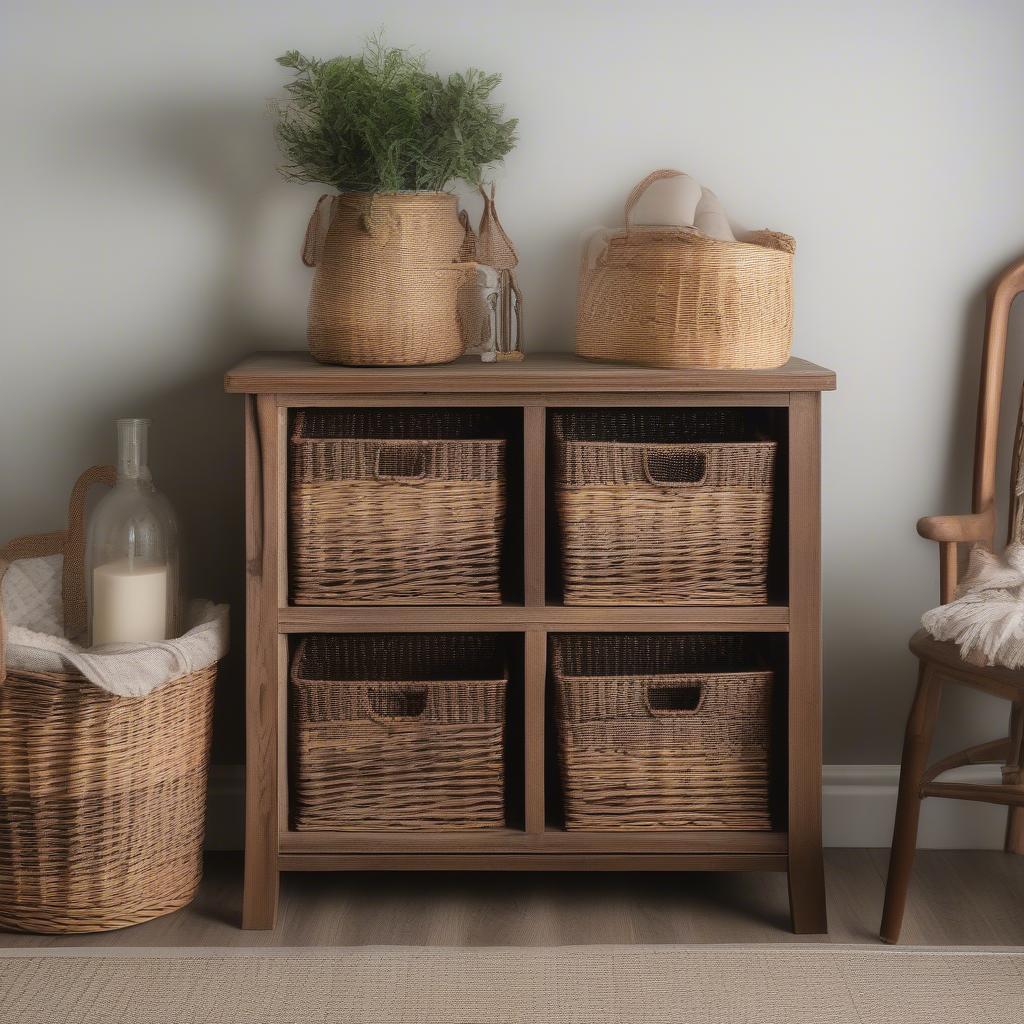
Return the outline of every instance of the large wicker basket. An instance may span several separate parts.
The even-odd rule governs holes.
[[[634,188],[625,206],[625,230],[609,238],[606,250],[592,267],[585,252],[581,266],[577,310],[577,353],[582,357],[659,367],[766,368],[782,365],[789,359],[792,337],[792,265],[795,242],[790,236],[770,231],[753,232],[742,242],[719,241],[687,228],[638,228],[630,225],[631,210],[648,186],[658,179],[678,175],[679,171],[654,171]]]
[[[487,415],[456,411],[300,410],[295,414],[290,445],[290,569],[292,601],[297,604],[495,604],[501,602],[500,573],[501,536],[505,517],[506,439],[497,437]]]
[[[553,670],[566,825],[567,829],[762,830],[770,827],[769,796],[772,672],[755,668],[757,661],[747,637],[696,634],[563,634],[553,637]]]
[[[560,522],[564,598],[565,604],[766,604],[776,448],[776,441],[753,441],[742,412],[724,410],[614,410],[562,412],[553,415],[556,461],[556,500]]]
[[[0,926],[25,931],[56,933],[103,931],[140,923],[183,907],[191,901],[201,880],[207,780],[216,666],[178,678],[143,698],[124,698],[107,693],[78,675],[5,671],[0,646]],[[65,625],[69,636],[84,627],[82,508],[87,486],[94,482],[114,483],[114,469],[100,467],[82,475],[72,496],[69,532],[23,537],[0,549],[0,581],[12,561],[55,554],[63,554]]]
[[[312,636],[300,641],[292,662],[290,696],[292,825],[294,829],[381,830],[470,830],[504,826],[504,737],[507,673],[497,641],[491,636],[471,634],[367,634]]]
[[[450,362],[463,354],[465,343],[459,316],[460,290],[471,286],[478,265],[472,261],[472,235],[465,216],[460,218],[456,195],[440,192],[346,193],[321,198],[310,220],[302,260],[315,270],[309,305],[308,341],[312,355],[321,362],[360,365],[400,365]]]

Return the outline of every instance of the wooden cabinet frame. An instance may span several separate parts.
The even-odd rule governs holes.
[[[245,395],[246,539],[246,843],[243,927],[272,928],[276,920],[280,871],[425,869],[540,870],[787,870],[793,928],[798,934],[826,931],[821,828],[820,391],[835,389],[834,373],[796,358],[775,371],[660,370],[591,363],[560,355],[532,356],[523,364],[485,364],[469,359],[445,366],[376,369],[321,366],[302,353],[277,353],[252,356],[226,375],[226,391]],[[786,745],[785,775],[786,829],[761,832],[568,832],[545,824],[545,698],[548,633],[574,630],[763,632],[785,637],[788,658],[784,685]],[[786,410],[786,475],[776,485],[786,489],[787,600],[763,606],[587,607],[546,604],[547,409],[570,407],[737,406]],[[514,632],[523,636],[523,828],[470,832],[294,832],[288,828],[287,695],[289,636],[300,632],[437,631]],[[523,552],[522,603],[497,606],[294,607],[287,603],[287,429],[289,408],[308,407],[509,407],[523,410]]]

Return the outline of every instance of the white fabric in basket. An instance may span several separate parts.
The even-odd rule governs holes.
[[[166,642],[113,644],[91,649],[81,647],[62,636],[61,555],[14,561],[3,580],[2,597],[7,628],[6,664],[9,670],[50,673],[77,672],[102,689],[120,696],[144,696],[170,680],[211,666],[227,653],[229,629],[228,606],[204,601],[191,601],[186,618],[187,630],[183,636]]]
[[[5,622],[11,626],[25,626],[41,632],[58,635],[63,634],[62,593],[62,579],[63,555],[56,554],[18,560],[11,563],[3,580],[2,596]]]

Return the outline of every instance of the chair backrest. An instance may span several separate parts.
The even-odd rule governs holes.
[[[1020,543],[1024,537],[1024,386],[1022,386],[1021,397],[1018,413],[1014,443],[1010,487],[1010,506],[1008,526],[1008,543]]]
[[[1009,314],[1014,298],[1024,290],[1024,258],[1007,268],[998,276],[989,290],[976,432],[972,510],[975,514],[992,514],[992,535],[989,539],[994,546],[995,536],[995,516],[997,443]],[[1011,509],[1009,533],[1011,540],[1020,537],[1020,502],[1016,493],[1021,470],[1022,428],[1019,416],[1015,446],[1013,478],[1011,486]]]

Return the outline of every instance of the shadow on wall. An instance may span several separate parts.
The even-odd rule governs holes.
[[[826,618],[845,624],[843,629],[828,629],[827,664],[858,666],[865,680],[884,672],[892,686],[875,686],[872,700],[865,700],[859,685],[834,686],[826,694],[826,724],[842,722],[847,733],[873,737],[878,749],[901,750],[903,732],[916,681],[916,663],[906,647],[894,653],[889,637],[849,628],[851,624],[870,623],[875,614],[870,589],[849,588],[840,607],[836,601],[826,603]],[[934,439],[944,468],[941,480],[935,480],[935,507],[918,509],[918,515],[965,513],[971,510],[974,445],[988,284],[1017,254],[1010,254],[981,279],[964,314],[958,370],[949,394],[924,395],[914,381],[906,381],[907,407],[900,415],[914,416],[917,403],[932,402],[945,411],[946,431]],[[1005,728],[1006,703],[959,687],[946,688],[934,748],[936,758],[969,744],[988,740]],[[1011,450],[1024,377],[1024,297],[1012,309],[1000,424],[1000,444],[997,477],[999,523],[996,540],[1000,546],[1004,542],[1010,496]],[[917,536],[914,519],[900,525],[908,547],[916,544],[927,550],[935,574],[928,595],[929,607],[939,601],[939,559],[937,546]],[[863,569],[864,552],[852,551],[833,556],[832,572],[839,579],[855,578]],[[925,607],[906,609],[906,641],[917,627]],[[920,353],[922,363],[929,353]]]
[[[988,288],[991,280],[1022,253],[1011,253],[991,269],[975,294],[968,311],[957,388],[950,403],[949,431],[943,446],[949,453],[938,509],[923,510],[921,515],[971,512],[975,437]],[[997,495],[997,549],[1005,543],[1011,497],[1012,449],[1024,381],[1024,300],[1022,296],[1011,310],[1001,405],[996,479]],[[944,704],[936,735],[935,750],[942,754],[961,748],[967,743],[983,742],[1004,729],[1001,724],[992,732],[980,724],[1010,714],[1006,702],[974,693],[965,687],[946,687],[943,697]],[[928,544],[934,561],[934,603],[938,603],[939,561],[937,545],[920,539],[921,544]],[[964,722],[978,724],[974,733],[964,737]],[[961,549],[961,569],[965,566],[968,552],[965,544]],[[983,704],[992,710],[983,718],[976,713]],[[907,686],[907,705],[908,709],[913,686]]]
[[[205,247],[213,246],[215,257],[203,253],[211,271],[201,280],[201,292],[188,296],[182,335],[168,337],[168,326],[154,323],[149,367],[141,365],[138,352],[113,353],[124,370],[124,387],[108,387],[109,407],[89,408],[89,425],[76,442],[86,459],[112,451],[111,421],[126,413],[154,419],[151,457],[155,479],[176,505],[182,524],[187,594],[229,602],[232,609],[232,647],[219,679],[214,742],[214,761],[236,763],[243,759],[243,733],[244,549],[242,400],[222,393],[224,371],[242,356],[256,350],[304,346],[306,280],[297,260],[304,219],[288,252],[298,282],[286,281],[279,327],[261,313],[269,304],[260,298],[261,278],[266,279],[267,221],[282,193],[270,118],[251,102],[217,105],[204,100],[195,104],[170,102],[76,115],[73,125],[75,156],[90,162],[108,162],[122,174],[127,163],[134,181],[143,174],[149,186],[201,210]],[[140,245],[161,245],[161,240],[139,218]],[[280,251],[281,230],[276,230],[274,247]]]

